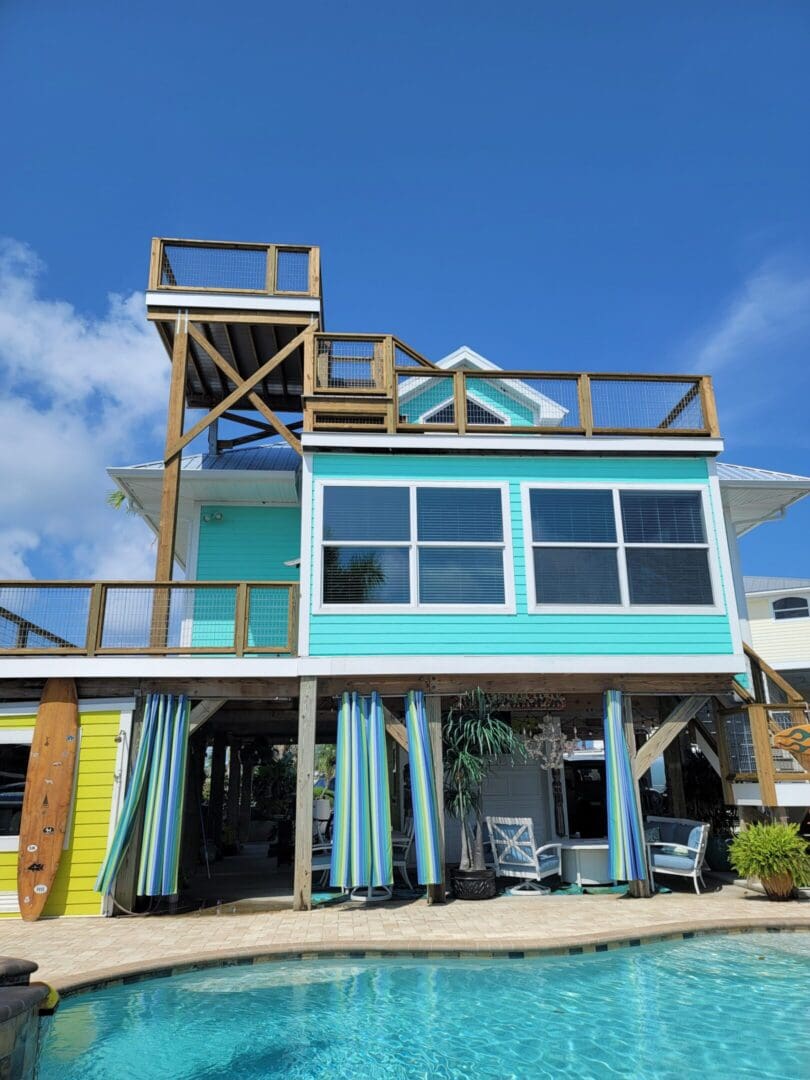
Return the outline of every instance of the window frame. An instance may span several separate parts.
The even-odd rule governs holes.
[[[725,598],[719,566],[714,514],[708,485],[696,484],[597,482],[530,481],[521,484],[521,493],[528,610],[530,614],[577,613],[600,614],[644,614],[649,615],[676,614],[713,615],[726,614]],[[537,602],[534,560],[535,547],[606,548],[616,550],[617,556],[620,604],[551,604]],[[713,600],[712,604],[701,605],[634,604],[630,602],[627,563],[625,553],[628,548],[691,549],[706,549]],[[535,542],[533,537],[531,511],[531,490],[587,490],[612,492],[616,540],[611,542],[563,541]],[[700,494],[706,543],[625,543],[620,494],[625,491],[632,492],[667,493],[696,492]]]
[[[0,729],[0,745],[8,745],[31,746],[34,733],[34,727],[9,727]],[[0,853],[19,853],[19,834],[13,835],[0,836]]]
[[[465,481],[381,480],[316,478],[314,500],[312,579],[312,614],[368,615],[381,614],[515,614],[514,562],[510,511],[509,482]],[[409,489],[410,535],[409,540],[377,541],[335,541],[333,547],[406,547],[409,554],[409,579],[410,599],[408,603],[329,604],[323,603],[323,518],[324,488],[337,486],[379,488],[403,487]],[[495,604],[467,604],[431,603],[419,602],[419,549],[424,548],[494,548],[502,551],[504,602]],[[472,489],[499,490],[501,497],[503,540],[497,541],[418,541],[417,488]]]
[[[792,622],[798,619],[810,618],[810,596],[797,593],[789,593],[774,597],[770,600],[771,616],[773,622]],[[775,607],[777,602],[786,600],[803,600],[805,605],[804,614],[800,615],[779,615]],[[779,609],[782,611],[795,609]]]

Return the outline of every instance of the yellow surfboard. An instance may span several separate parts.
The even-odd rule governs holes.
[[[40,916],[50,894],[62,854],[73,792],[79,728],[78,700],[75,683],[70,679],[48,679],[44,686],[34,730],[26,778],[20,826],[18,872],[18,892],[20,910],[23,920],[34,921]]]

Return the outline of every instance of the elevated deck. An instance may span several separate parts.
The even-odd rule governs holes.
[[[189,335],[186,380],[186,406],[210,409],[234,395],[240,380],[249,380],[263,366],[278,356],[280,361],[251,387],[272,410],[300,413],[304,366],[303,341],[291,346],[305,329],[323,324],[319,248],[311,246],[257,244],[154,238],[152,244],[147,300],[148,318],[154,322],[168,352],[172,356],[178,325],[178,313],[184,313],[198,333]],[[251,408],[243,397],[231,403],[236,410]],[[218,363],[212,348],[226,364]]]

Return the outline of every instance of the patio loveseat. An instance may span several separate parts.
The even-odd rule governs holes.
[[[705,888],[702,872],[710,826],[706,823],[693,820],[662,817],[647,817],[645,824],[645,830],[650,870],[654,878],[660,875],[689,876],[693,881],[696,893],[700,892],[699,883]]]

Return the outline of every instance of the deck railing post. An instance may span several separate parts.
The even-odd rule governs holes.
[[[247,644],[248,630],[249,606],[248,586],[246,582],[241,582],[236,585],[235,598],[234,629],[234,647],[235,655],[240,657],[244,655],[245,649]]]
[[[288,597],[288,623],[287,642],[289,655],[297,656],[298,636],[299,610],[299,586],[293,583],[290,587]]]
[[[719,438],[720,434],[719,421],[711,376],[701,376],[700,381],[700,398],[704,425],[710,437]]]
[[[277,250],[276,245],[268,245],[266,257],[266,268],[265,291],[270,295],[274,294],[276,290],[277,272]]]
[[[577,385],[579,416],[579,426],[583,429],[586,436],[593,436],[593,418],[590,376],[584,373],[578,376]]]
[[[760,704],[747,705],[749,722],[759,785],[760,803],[765,807],[775,807],[777,803],[777,798],[774,775],[774,764],[766,709]]]
[[[88,612],[86,642],[86,652],[88,656],[93,656],[102,643],[103,637],[103,626],[106,592],[104,584],[97,582],[92,585]]]
[[[453,373],[454,385],[454,412],[457,431],[461,434],[465,434],[467,429],[466,386],[466,373],[462,370],[458,370]]]

